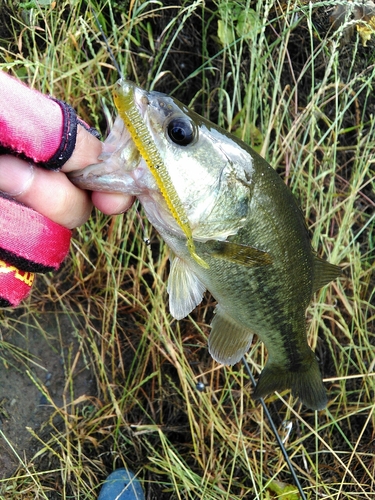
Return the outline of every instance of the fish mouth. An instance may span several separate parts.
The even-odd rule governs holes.
[[[129,80],[121,79],[115,83],[115,88],[120,90],[123,93],[132,94],[134,102],[138,109],[138,112],[143,116],[145,112],[147,107],[150,103],[149,97],[150,93],[136,85],[135,83]]]
[[[141,161],[141,156],[139,150],[134,141],[132,136],[119,113],[107,138],[104,142],[102,152],[98,158],[98,163],[90,165],[82,169],[71,172],[67,174],[71,182],[82,189],[94,191],[99,191],[111,193],[122,193],[134,195],[139,194],[139,189],[135,184],[135,178],[140,177],[136,172],[140,165]],[[134,109],[144,118],[149,102],[148,93],[130,81],[121,79],[115,84],[114,95],[118,92],[125,93],[132,95]]]
[[[82,169],[70,172],[67,175],[71,182],[78,187],[85,190],[106,192],[111,193],[122,193],[136,195],[138,194],[134,181],[135,173],[139,166],[141,159],[139,152],[135,145],[129,132],[120,116],[117,116],[113,127],[107,138],[104,142],[102,152],[98,158],[98,163],[90,165]]]
[[[124,193],[135,194],[132,188],[128,178],[125,174],[118,170],[108,171],[108,165],[105,163],[99,163],[97,164],[93,164],[83,169],[68,173],[67,175],[70,181],[76,186],[83,190],[96,191],[111,193]]]

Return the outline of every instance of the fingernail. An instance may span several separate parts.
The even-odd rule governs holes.
[[[16,197],[22,194],[29,189],[34,177],[34,168],[32,164],[9,155],[0,156],[0,191],[10,195],[11,196]]]

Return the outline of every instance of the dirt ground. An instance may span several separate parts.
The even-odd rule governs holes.
[[[12,349],[0,348],[0,428],[2,432],[0,439],[0,479],[11,476],[21,461],[26,462],[41,446],[33,437],[32,432],[45,436],[49,433],[49,421],[54,413],[54,408],[47,399],[44,391],[47,390],[57,408],[69,404],[71,400],[69,388],[72,382],[74,386],[74,397],[94,394],[94,386],[90,370],[86,368],[80,349],[80,345],[71,316],[64,315],[42,314],[36,318],[33,314],[23,315],[22,310],[16,309],[10,316],[20,316],[19,328],[12,330],[3,325],[0,330],[1,340]],[[69,360],[73,363],[77,361],[73,370],[66,370]]]

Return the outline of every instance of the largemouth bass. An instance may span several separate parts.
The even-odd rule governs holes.
[[[115,85],[114,98],[119,114],[107,139],[99,162],[71,175],[72,182],[84,189],[109,192],[121,192],[137,196],[149,220],[171,249],[171,263],[167,289],[171,315],[178,320],[184,318],[200,303],[207,288],[218,301],[207,345],[213,358],[220,363],[234,365],[249,349],[254,332],[264,342],[269,356],[254,391],[254,398],[264,397],[274,391],[289,389],[310,409],[319,410],[326,406],[327,398],[316,357],[307,343],[305,312],[314,292],[340,275],[340,269],[317,257],[312,248],[303,216],[291,192],[271,166],[245,143],[192,111],[175,99],[158,92],[148,92],[125,80],[121,80]]]

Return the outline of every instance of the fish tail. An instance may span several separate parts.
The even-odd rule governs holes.
[[[325,408],[327,404],[327,399],[326,390],[323,384],[319,366],[314,353],[309,348],[309,353],[301,364],[299,369],[295,371],[288,370],[285,366],[281,366],[269,359],[261,374],[253,394],[254,399],[262,398],[275,391],[281,391],[287,389],[291,389],[293,395],[299,398],[303,404],[313,410],[321,410]]]

